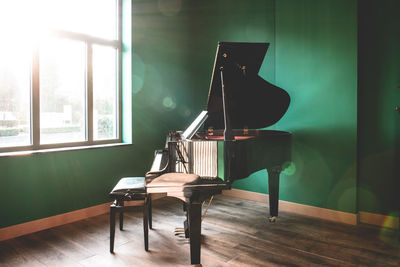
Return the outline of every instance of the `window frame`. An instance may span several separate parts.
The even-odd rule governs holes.
[[[0,147],[0,153],[9,152],[15,152],[32,151],[61,148],[86,147],[101,145],[105,145],[122,143],[122,48],[122,0],[116,0],[117,9],[116,20],[116,36],[114,40],[110,40],[92,36],[87,34],[73,32],[62,30],[53,30],[49,32],[48,37],[60,39],[66,39],[83,42],[86,46],[86,66],[85,119],[85,131],[86,137],[84,141],[74,142],[67,142],[47,144],[40,144],[40,53],[38,44],[33,48],[31,70],[31,80],[30,93],[31,97],[30,104],[30,145],[12,146],[8,146]],[[93,56],[92,51],[93,45],[99,45],[116,49],[116,76],[117,88],[116,97],[116,138],[100,140],[94,140],[93,117]]]

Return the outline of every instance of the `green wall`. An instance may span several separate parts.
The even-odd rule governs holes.
[[[356,212],[356,164],[357,76],[357,9],[355,0],[276,0],[276,17],[275,38],[276,84],[290,93],[292,102],[286,115],[272,129],[286,130],[293,133],[293,160],[289,168],[284,171],[281,177],[280,199],[303,204],[349,212]],[[264,193],[267,193],[266,170],[252,175],[249,181],[244,180],[237,184],[237,188]]]
[[[391,214],[399,211],[400,167],[400,146],[399,142],[400,136],[400,115],[394,110],[395,106],[400,106],[400,65],[400,17],[398,13],[400,9],[400,0],[389,0],[379,1],[365,0],[359,2],[359,118],[358,122],[359,148],[359,210],[364,211],[385,214]]]
[[[295,171],[290,175],[283,175],[282,180],[282,199],[305,204],[348,212],[356,213],[356,139],[357,111],[357,9],[355,0],[316,0],[296,1],[281,0],[277,2],[276,42],[277,52],[276,77],[277,85],[287,89],[294,100],[285,120],[275,126],[289,129],[294,134],[293,157]]]
[[[107,194],[120,176],[129,175],[142,175],[145,169],[150,163],[140,157],[136,151],[136,146],[106,148],[77,151],[48,153],[31,155],[0,158],[0,200],[2,204],[0,208],[0,228],[20,223],[54,215],[103,203],[109,201]]]

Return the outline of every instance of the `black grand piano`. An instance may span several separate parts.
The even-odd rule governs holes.
[[[278,215],[279,185],[279,176],[284,164],[291,160],[291,134],[283,131],[259,130],[274,124],[282,118],[290,104],[290,98],[287,92],[280,88],[269,83],[260,77],[258,73],[270,43],[249,43],[219,42],[215,59],[208,99],[207,107],[184,132],[176,131],[169,133],[165,148],[156,152],[152,168],[146,175],[148,193],[165,193],[169,196],[178,198],[183,201],[187,219],[184,223],[185,236],[190,239],[190,255],[192,264],[200,264],[201,222],[202,203],[214,195],[231,188],[232,183],[238,179],[242,179],[259,170],[266,169],[268,173],[270,215],[269,219],[272,223]]]

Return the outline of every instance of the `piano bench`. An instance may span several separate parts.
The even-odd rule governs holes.
[[[146,252],[148,249],[148,228],[152,229],[152,216],[151,199],[151,195],[146,193],[145,178],[143,177],[126,177],[119,180],[119,181],[109,194],[110,197],[114,199],[113,203],[110,207],[110,252],[113,253],[114,251],[115,227],[115,217],[117,212],[119,212],[119,226],[120,230],[123,230],[123,213],[129,211],[136,210],[138,206],[125,206],[125,201],[143,200],[143,204],[138,207],[142,207],[143,211],[144,244]]]

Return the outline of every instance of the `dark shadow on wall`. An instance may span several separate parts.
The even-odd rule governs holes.
[[[398,232],[397,230],[398,239],[400,242],[400,78],[399,79],[397,97],[398,105],[395,107],[399,108],[398,110],[396,110],[397,119],[395,122],[395,132],[394,134],[396,139],[395,146],[395,155],[394,159],[396,168],[395,169],[395,177],[396,185],[395,187],[397,192],[396,196],[397,210],[397,216],[399,217],[398,222]],[[399,75],[400,76],[400,72]]]
[[[359,34],[358,47],[358,158],[358,202],[359,210],[369,212],[387,215],[394,215],[399,209],[399,167],[399,127],[400,119],[394,110],[395,106],[400,104],[396,103],[399,99],[399,93],[397,87],[400,81],[400,52],[398,48],[400,44],[400,17],[396,14],[400,7],[400,2],[396,0],[384,0],[380,1],[368,0],[358,0],[358,30]]]

